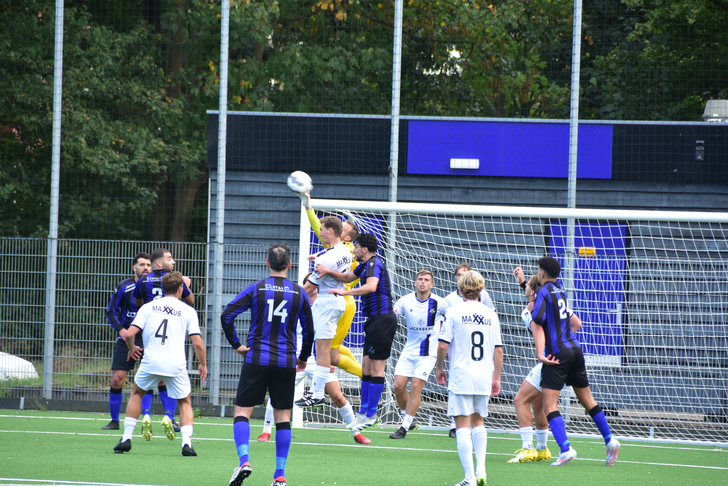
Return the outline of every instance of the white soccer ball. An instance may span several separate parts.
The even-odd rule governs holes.
[[[294,193],[298,195],[310,193],[313,188],[312,181],[309,175],[304,172],[300,171],[295,171],[289,175],[287,180],[287,184],[290,190]]]

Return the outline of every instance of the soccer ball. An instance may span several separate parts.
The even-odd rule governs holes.
[[[294,194],[301,195],[306,193],[310,193],[313,188],[312,181],[309,175],[304,172],[300,171],[295,171],[288,176],[287,183],[288,187]]]

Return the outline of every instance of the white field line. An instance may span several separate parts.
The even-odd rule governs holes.
[[[629,461],[620,460],[619,463],[675,467],[680,467],[700,469],[723,470],[728,471],[728,467],[682,464]],[[97,437],[115,437],[108,434],[43,431],[42,431],[0,430],[1,433],[39,434],[52,435],[88,436]],[[367,449],[389,450],[423,452],[435,452],[457,454],[457,450],[426,449],[388,446],[378,446],[368,445]],[[351,447],[362,448],[362,446],[357,444],[330,444],[303,442],[297,442],[292,443],[297,446],[301,445],[319,447]],[[193,437],[197,441],[207,441],[234,442],[234,439]],[[583,458],[578,458],[575,460],[600,462],[604,462],[604,459]],[[512,456],[512,454],[488,452],[487,455],[496,456]],[[155,436],[162,440],[167,438],[164,436]],[[276,441],[269,441],[273,443]]]

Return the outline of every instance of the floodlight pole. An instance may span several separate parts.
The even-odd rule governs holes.
[[[58,238],[60,175],[62,97],[64,11],[64,0],[56,0],[55,15],[55,43],[54,76],[53,122],[52,135],[52,162],[49,230],[47,254],[47,271],[45,318],[43,387],[43,395],[45,399],[51,399],[53,389],[55,320]]]
[[[580,76],[581,39],[582,23],[582,0],[574,0],[574,19],[572,41],[572,65],[571,88],[570,119],[569,161],[567,207],[571,209],[576,207],[576,194],[578,147]],[[565,266],[566,272],[564,284],[566,288],[568,300],[572,301],[574,292],[575,234],[575,218],[567,218],[567,242],[565,250]]]
[[[223,282],[224,236],[226,164],[227,112],[228,77],[229,29],[229,13],[230,5],[229,0],[222,0],[221,23],[220,87],[219,106],[218,151],[217,188],[216,232],[214,263],[215,268],[214,277],[214,294],[212,336],[212,382],[210,391],[213,405],[219,405],[220,401],[221,349],[221,325]]]

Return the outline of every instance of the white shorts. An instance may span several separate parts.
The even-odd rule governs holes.
[[[417,356],[402,354],[397,362],[394,373],[395,376],[402,376],[420,379],[424,381],[427,381],[430,374],[436,363],[436,356]]]
[[[332,339],[336,336],[337,324],[346,309],[346,302],[343,297],[330,294],[319,295],[312,307],[312,314],[314,322],[315,339]]]
[[[526,381],[533,386],[540,392],[542,392],[541,382],[541,378],[543,363],[539,362],[536,366],[533,367],[525,378],[525,382]]]
[[[462,416],[469,416],[475,413],[477,413],[484,418],[488,416],[487,408],[489,401],[489,395],[464,395],[456,394],[452,392],[448,392],[448,402],[447,415],[451,417]]]
[[[168,396],[175,399],[183,399],[190,395],[191,391],[191,384],[187,370],[176,376],[166,376],[147,373],[142,365],[134,376],[134,383],[141,389],[146,391],[154,389],[160,381],[164,380],[167,388]]]
[[[296,373],[296,387],[303,381],[305,377],[309,377],[310,380],[313,380],[313,377],[316,365],[315,359],[312,358],[307,362],[307,366],[304,371]],[[333,373],[329,373],[326,383],[339,382],[335,372]]]

